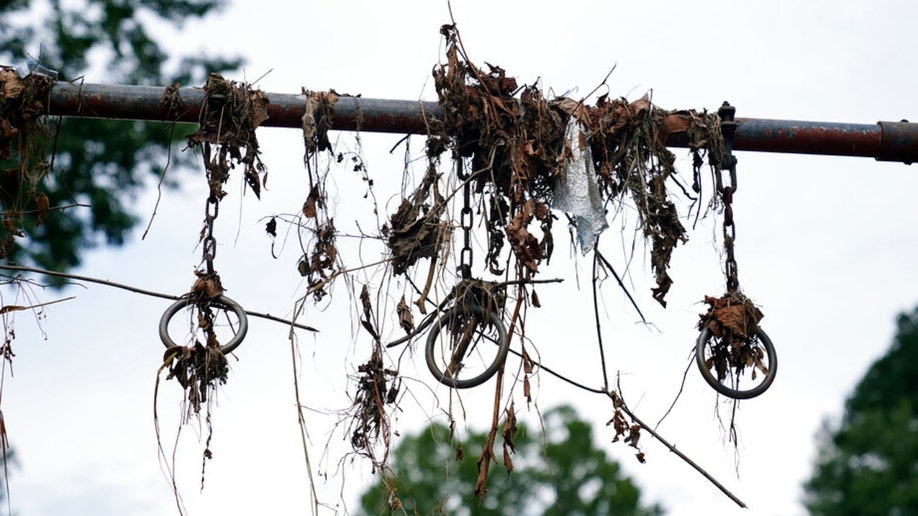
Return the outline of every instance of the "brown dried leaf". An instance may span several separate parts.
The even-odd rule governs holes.
[[[19,97],[24,88],[24,84],[17,74],[14,69],[7,67],[0,67],[0,81],[4,82],[4,87],[0,91],[3,97],[2,100],[5,100]]]
[[[513,471],[514,467],[511,454],[516,452],[515,438],[517,431],[517,420],[515,414],[515,409],[513,401],[506,410],[506,417],[502,433],[503,443],[502,449],[503,455],[503,463],[509,475]]]
[[[524,383],[523,392],[528,404],[532,402],[531,394],[531,384],[530,379],[527,374],[524,378]]]
[[[207,301],[215,299],[223,295],[224,291],[221,279],[217,273],[207,274],[200,271],[195,271],[197,278],[191,288],[191,295],[193,298]]]
[[[262,124],[266,120],[269,118],[268,111],[268,107],[270,103],[269,99],[259,90],[251,90],[249,94],[250,111],[249,118],[253,130]]]
[[[407,334],[410,334],[414,329],[413,315],[409,306],[406,302],[404,294],[397,306],[397,311],[400,326],[404,329]]]
[[[317,204],[321,204],[321,197],[319,191],[318,185],[313,185],[303,207],[303,215],[309,218],[317,218]]]
[[[365,320],[370,321],[372,318],[372,307],[369,293],[368,288],[365,283],[362,288],[360,296],[360,300],[362,305]]]
[[[692,126],[692,119],[689,113],[672,113],[664,117],[657,136],[657,144],[661,146],[665,146],[670,134],[684,132]]]
[[[36,194],[34,200],[36,204],[37,217],[36,218],[36,226],[40,226],[47,216],[49,212],[50,206],[50,202],[48,196],[44,192],[40,192]]]

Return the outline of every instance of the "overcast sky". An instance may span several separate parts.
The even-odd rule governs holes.
[[[737,418],[741,444],[735,452],[717,418],[718,399],[692,366],[683,395],[658,430],[749,505],[745,512],[648,435],[643,441],[648,464],[639,465],[628,447],[609,443],[610,402],[543,376],[536,392],[541,410],[567,401],[594,424],[596,440],[636,478],[647,500],[660,502],[671,514],[801,515],[801,485],[810,472],[821,422],[840,415],[843,402],[872,361],[884,353],[893,337],[895,315],[918,302],[915,272],[918,177],[913,167],[869,159],[740,152],[735,210],[740,281],[766,315],[762,325],[778,348],[780,367],[775,385],[763,396],[741,403]],[[864,123],[918,119],[918,75],[912,67],[918,6],[910,2],[799,1],[745,2],[493,2],[456,0],[452,6],[467,50],[474,62],[500,65],[523,84],[538,81],[554,94],[587,95],[615,65],[608,83],[610,95],[636,99],[650,90],[658,107],[715,110],[726,99],[737,107],[737,116]],[[154,379],[164,352],[155,328],[168,302],[95,285],[39,294],[42,302],[73,294],[77,299],[47,308],[39,326],[27,313],[16,314],[14,377],[4,382],[3,417],[23,466],[12,475],[12,503],[17,514],[164,514],[176,507],[158,462],[152,415]],[[450,21],[446,2],[263,2],[234,5],[213,19],[162,32],[171,49],[245,55],[248,65],[238,80],[262,78],[258,86],[269,93],[332,89],[373,98],[437,100],[429,74],[443,52],[438,27]],[[193,425],[179,439],[178,482],[190,514],[302,514],[308,509],[308,485],[296,415],[287,327],[253,319],[249,336],[231,359],[230,381],[220,390],[205,489],[199,493],[201,441]],[[676,396],[697,333],[694,327],[703,296],[722,293],[718,220],[707,219],[675,253],[670,274],[675,279],[665,311],[650,298],[646,260],[636,259],[629,272],[639,303],[654,327],[640,325],[621,292],[612,283],[603,286],[604,336],[610,368],[619,372],[626,401],[647,421],[656,422]],[[260,203],[233,178],[220,213],[218,267],[229,295],[251,310],[287,316],[306,288],[296,272],[297,246],[291,239],[275,261],[264,231],[265,215],[298,212],[307,194],[301,135],[294,130],[261,129],[259,135],[270,176]],[[354,328],[351,299],[341,283],[329,303],[309,307],[303,321],[322,330],[317,336],[300,333],[298,358],[313,462],[322,502],[342,511],[373,478],[365,461],[338,467],[346,444],[335,424],[348,404],[346,376],[369,356],[370,340]],[[201,170],[175,172],[183,190],[166,192],[148,239],[133,238],[124,248],[91,252],[78,273],[174,294],[184,293],[192,283],[205,188]],[[542,308],[531,313],[527,333],[547,365],[593,387],[602,385],[590,312],[589,261],[560,244],[544,277],[564,277],[564,284],[539,288]],[[360,140],[381,211],[393,213],[404,166],[404,146],[388,154],[401,136],[363,134]],[[346,168],[333,170],[334,214],[344,226],[366,217],[372,207],[360,178]],[[438,406],[422,385],[413,383],[419,401],[406,399],[394,422],[399,432],[413,432],[429,419],[441,420],[450,398],[445,389],[434,387]],[[175,438],[181,391],[172,381],[160,387],[159,409],[167,451]],[[464,395],[468,428],[488,425],[493,384]],[[624,269],[620,222],[614,222],[602,245],[604,254]],[[375,261],[372,251],[345,243],[342,258],[347,267]],[[353,133],[334,134],[339,150],[357,149]],[[404,374],[428,381],[418,355]],[[135,205],[144,218],[152,212],[154,196],[145,195]],[[517,398],[519,417],[532,425],[539,419]],[[87,73],[86,82],[109,82],[102,70]],[[355,277],[378,288],[381,276],[367,273]],[[413,141],[412,156],[420,156],[421,140]],[[682,177],[691,173],[683,158]],[[3,304],[15,302],[5,290]]]

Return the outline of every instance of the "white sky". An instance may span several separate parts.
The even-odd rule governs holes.
[[[609,402],[543,376],[536,396],[543,410],[565,401],[594,423],[597,441],[637,479],[647,501],[660,501],[671,514],[801,514],[801,484],[811,471],[817,429],[825,418],[840,415],[844,399],[872,361],[884,353],[894,333],[894,315],[915,305],[918,212],[913,207],[918,178],[911,167],[865,159],[738,152],[740,189],[735,202],[740,283],[767,315],[762,324],[778,348],[781,369],[767,394],[739,406],[740,450],[736,456],[716,418],[717,399],[692,365],[683,396],[659,431],[751,506],[742,512],[708,482],[647,435],[643,442],[648,464],[638,465],[628,447],[608,444]],[[918,37],[912,29],[918,6],[911,2],[797,1],[748,2],[568,2],[548,5],[519,1],[456,1],[452,8],[473,61],[500,65],[523,84],[538,80],[558,94],[586,95],[617,64],[609,81],[610,95],[635,99],[652,88],[654,102],[662,108],[716,108],[726,99],[737,107],[737,116],[870,123],[880,120],[918,119],[918,76],[911,65]],[[95,285],[39,294],[42,301],[75,294],[78,299],[47,308],[43,338],[29,314],[16,315],[15,377],[4,382],[3,413],[7,431],[23,464],[12,476],[12,506],[18,514],[161,514],[175,510],[170,488],[158,466],[152,418],[152,389],[163,350],[155,328],[167,302]],[[164,34],[176,49],[245,55],[248,81],[273,70],[257,85],[269,93],[329,89],[376,98],[436,100],[429,73],[441,54],[439,27],[450,20],[445,2],[263,2],[236,5],[213,19]],[[213,413],[215,432],[204,492],[199,494],[201,445],[192,427],[180,439],[179,483],[190,514],[301,514],[307,511],[308,491],[293,395],[290,347],[284,326],[255,319]],[[721,293],[717,221],[707,220],[674,255],[669,308],[663,311],[649,296],[647,268],[638,259],[630,272],[641,307],[659,331],[634,324],[636,316],[614,284],[604,287],[604,338],[611,370],[621,372],[625,399],[647,422],[655,422],[672,402],[696,336],[694,328],[703,295]],[[229,295],[251,310],[287,315],[305,288],[296,272],[297,247],[291,240],[278,261],[271,259],[262,216],[298,211],[306,195],[301,136],[294,130],[262,129],[260,137],[270,177],[261,201],[241,194],[238,173],[221,208],[218,265]],[[121,249],[91,252],[79,273],[179,295],[190,286],[201,251],[195,247],[202,217],[204,180],[199,171],[176,173],[184,190],[166,193],[150,235]],[[557,252],[543,278],[565,276],[565,284],[539,288],[543,308],[530,313],[529,334],[546,364],[590,385],[600,385],[588,283],[578,290],[575,277],[589,278],[589,260],[572,258],[559,223]],[[369,338],[353,329],[347,292],[339,289],[327,309],[310,308],[304,320],[322,334],[300,337],[303,403],[319,412],[347,408],[345,376],[369,356]],[[345,444],[335,432],[327,457],[320,457],[338,416],[307,411],[313,466],[329,478],[319,486],[321,501],[335,506],[341,493],[353,511],[357,492],[373,479],[366,464],[336,469]],[[399,135],[365,135],[361,141],[382,211],[392,213],[401,176],[404,146],[388,155]],[[370,209],[362,183],[347,169],[332,174],[338,189],[336,219],[347,225]],[[413,384],[422,402],[405,401],[395,427],[409,433],[445,408],[449,397],[441,387],[439,409]],[[161,386],[159,406],[167,447],[173,441],[181,393],[173,381]],[[492,383],[464,396],[468,427],[483,428],[489,420]],[[610,229],[603,245],[605,255],[623,264],[622,245]],[[372,251],[345,246],[347,266],[376,260]],[[517,398],[520,418],[534,425],[537,417]],[[428,378],[419,355],[409,376]],[[139,213],[152,212],[152,195],[137,201]],[[354,149],[353,134],[343,133],[338,145]],[[107,82],[99,71],[86,82]]]

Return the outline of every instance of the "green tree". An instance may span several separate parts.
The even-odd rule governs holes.
[[[544,431],[530,429],[524,424],[519,425],[514,442],[516,453],[511,457],[515,468],[508,474],[504,468],[492,468],[486,498],[480,501],[474,492],[478,471],[473,450],[480,450],[486,439],[486,433],[471,432],[462,443],[451,442],[448,427],[434,423],[416,435],[403,436],[392,454],[390,472],[382,472],[379,480],[361,496],[362,510],[369,515],[389,512],[396,495],[406,514],[465,514],[488,515],[541,514],[586,515],[610,514],[623,515],[662,515],[662,509],[656,505],[646,507],[641,504],[639,488],[622,473],[621,466],[594,445],[590,424],[578,418],[573,408],[562,405],[543,414]]]
[[[813,515],[918,515],[918,373],[918,308],[908,314],[900,314],[897,323],[897,332],[890,350],[871,366],[846,403],[844,415],[836,429],[826,423],[819,439],[819,449],[813,474],[805,486],[805,504]]]
[[[48,269],[65,270],[80,264],[83,251],[103,243],[120,246],[140,218],[129,207],[140,190],[161,174],[166,162],[166,149],[193,130],[187,126],[173,132],[171,124],[77,119],[62,120],[59,133],[52,123],[47,134],[36,137],[31,146],[45,157],[54,154],[52,169],[42,164],[50,159],[31,160],[22,167],[18,151],[22,149],[22,141],[9,159],[0,161],[0,197],[4,202],[4,229],[12,222],[28,235],[17,237],[7,260],[14,263],[38,265]],[[212,58],[200,56],[171,59],[142,20],[155,20],[180,26],[184,21],[205,16],[221,6],[222,0],[88,0],[76,3],[53,0],[0,0],[0,64],[25,65],[29,57],[38,61],[43,67],[58,71],[60,80],[76,80],[85,72],[91,58],[95,66],[103,65],[108,74],[102,82],[153,85],[203,83],[206,72],[222,72],[240,67],[239,59]],[[40,224],[37,217],[39,197],[47,198],[50,211]],[[44,9],[51,11],[45,16],[34,15]],[[174,154],[172,160],[190,159]],[[90,206],[64,209],[77,204]]]

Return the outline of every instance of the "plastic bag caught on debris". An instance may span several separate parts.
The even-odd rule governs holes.
[[[591,251],[596,237],[604,231],[608,226],[590,149],[582,135],[582,131],[576,117],[571,115],[565,134],[565,140],[571,151],[571,157],[564,164],[561,175],[555,182],[553,207],[574,216],[577,232],[577,236],[581,250],[584,255]]]
[[[58,80],[58,71],[45,67],[33,59],[29,58],[26,64],[16,67],[16,73],[19,78],[24,78],[31,74],[35,74],[47,76],[54,80]]]

